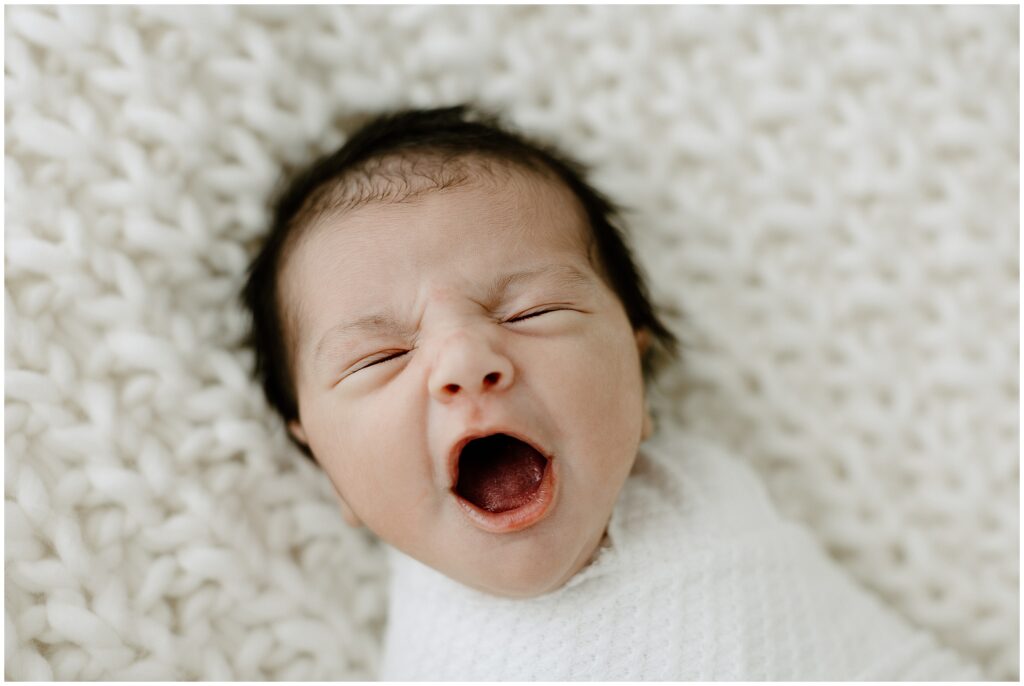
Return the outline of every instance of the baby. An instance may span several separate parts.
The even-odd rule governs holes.
[[[296,444],[324,469],[348,523],[366,526],[387,544],[391,566],[389,619],[381,679],[469,680],[900,679],[978,678],[978,674],[848,580],[803,529],[780,518],[750,469],[693,437],[654,433],[644,391],[659,362],[676,357],[677,341],[655,312],[609,201],[587,184],[580,167],[556,151],[503,127],[493,118],[462,106],[401,112],[377,118],[292,180],[276,202],[272,229],[250,270],[243,298],[250,311],[258,377]]]

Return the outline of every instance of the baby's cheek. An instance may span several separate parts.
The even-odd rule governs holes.
[[[579,419],[583,421],[593,430],[603,431],[618,426],[617,419],[633,413],[632,409],[641,399],[642,384],[636,355],[628,347],[630,339],[625,339],[615,330],[596,331],[583,348],[585,355],[579,349],[572,351],[554,367],[552,372],[562,383],[566,401],[574,407]]]
[[[605,429],[617,432],[621,441],[630,442],[642,419],[643,393],[643,382],[638,350],[630,329],[623,332],[622,327],[615,327],[602,339],[601,354],[602,363],[590,377],[592,385],[591,392],[595,401],[591,403],[596,413],[603,417]],[[610,440],[617,437],[605,434],[605,438]]]
[[[333,475],[344,475],[347,470],[351,468],[352,456],[358,454],[362,445],[367,439],[372,430],[364,430],[364,422],[369,418],[364,418],[358,408],[354,410],[346,406],[335,397],[320,397],[315,403],[306,404],[303,409],[303,423],[315,454],[321,465]]]
[[[352,476],[365,486],[364,492],[372,507],[381,504],[384,494],[400,498],[415,497],[424,484],[430,484],[429,473],[424,473],[426,464],[422,458],[426,450],[422,425],[415,410],[413,394],[395,385],[389,392],[369,400],[360,401],[358,409],[351,410],[338,430],[339,439],[348,446],[349,463],[360,472]]]

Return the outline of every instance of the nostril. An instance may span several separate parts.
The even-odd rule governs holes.
[[[493,387],[497,385],[502,377],[501,372],[492,372],[484,376],[483,383],[483,388],[485,389]],[[441,387],[441,391],[448,395],[452,396],[458,394],[461,390],[461,386],[456,383],[450,383]]]

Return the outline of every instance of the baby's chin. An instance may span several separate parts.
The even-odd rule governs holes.
[[[474,564],[470,569],[440,570],[451,578],[472,588],[492,595],[514,599],[532,598],[555,592],[592,562],[597,554],[604,532],[603,527],[598,536],[592,536],[574,550],[574,546],[540,546],[530,550],[520,550],[508,555],[502,555],[501,551],[494,552],[481,564]]]

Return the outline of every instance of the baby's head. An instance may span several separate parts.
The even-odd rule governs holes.
[[[378,118],[292,180],[274,205],[273,227],[250,270],[243,298],[252,315],[257,372],[271,405],[282,414],[292,438],[327,472],[348,522],[363,523],[385,542],[469,587],[508,597],[532,597],[559,588],[589,561],[599,545],[620,490],[651,427],[644,391],[656,355],[674,356],[677,342],[655,313],[646,288],[615,221],[615,207],[585,183],[579,165],[465,107],[405,112]]]

